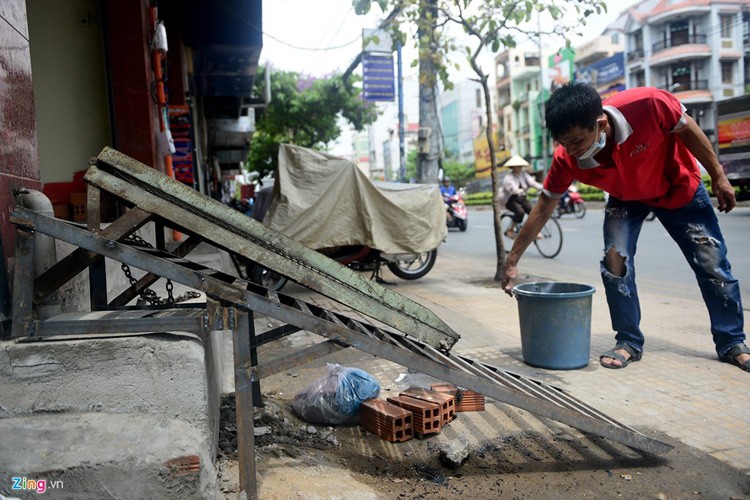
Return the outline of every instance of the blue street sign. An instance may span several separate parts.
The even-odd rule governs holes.
[[[366,101],[386,101],[393,102],[395,98],[395,84],[393,58],[392,54],[365,52],[362,59],[363,65],[363,96]]]

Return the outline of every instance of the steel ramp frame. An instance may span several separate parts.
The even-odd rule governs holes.
[[[257,347],[266,342],[298,330],[305,330],[325,337],[326,341],[276,361],[265,364],[245,361],[236,368],[250,381],[256,381],[299,364],[348,346],[388,360],[494,399],[568,425],[579,430],[601,436],[653,455],[660,455],[672,449],[670,445],[648,437],[620,423],[556,387],[459,355],[448,353],[388,327],[378,327],[337,312],[333,312],[284,294],[271,292],[262,287],[158,250],[135,247],[106,238],[64,222],[18,208],[11,219],[19,228],[42,233],[95,253],[141,269],[203,292],[211,299],[233,305],[239,310],[259,313],[279,320],[289,325],[257,337],[248,349]]]
[[[323,255],[269,228],[249,217],[111,148],[104,148],[98,157],[94,158],[84,178],[88,183],[112,194],[193,234],[199,235],[214,245],[255,262],[311,290],[319,293],[444,351],[448,352],[459,338],[458,334],[430,310],[408,298],[394,292]]]
[[[41,339],[66,333],[86,336],[130,332],[182,330],[204,334],[214,330],[231,330],[233,337],[241,485],[251,499],[257,497],[252,413],[253,401],[260,402],[259,380],[350,346],[500,401],[653,455],[665,454],[673,447],[639,433],[565,393],[563,389],[449,352],[459,336],[428,309],[269,229],[255,221],[107,147],[86,174],[88,185],[88,229],[18,207],[10,220],[17,225],[16,267],[13,303],[13,336]],[[385,326],[377,326],[343,313],[331,311],[186,260],[187,254],[203,241],[261,264]],[[62,316],[46,321],[35,320],[33,307],[86,267],[91,273],[92,312],[113,307],[121,309],[83,318]],[[125,305],[161,276],[206,294],[207,303],[197,308],[161,307],[154,312],[128,311]],[[34,280],[32,264],[35,234],[47,235],[77,246],[74,252]],[[104,256],[149,273],[109,303],[102,291]],[[314,332],[326,340],[273,361],[257,360],[258,346],[301,330]],[[156,223],[157,229],[170,226],[187,234],[188,238],[169,254],[157,233],[157,248],[149,249],[128,244],[125,239],[149,221]],[[113,193],[133,207],[103,230],[99,220],[100,189]],[[254,311],[286,323],[275,329],[256,336],[254,330]]]

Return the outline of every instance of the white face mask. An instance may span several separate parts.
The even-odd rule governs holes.
[[[594,142],[588,150],[582,154],[578,156],[578,159],[588,159],[592,157],[602,150],[606,143],[606,134],[604,131],[600,131],[599,140]]]

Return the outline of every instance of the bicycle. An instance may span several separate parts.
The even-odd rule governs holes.
[[[561,250],[563,241],[562,230],[558,222],[554,218],[550,218],[543,227],[540,232],[538,238],[534,240],[534,244],[541,255],[546,258],[553,258],[558,255]],[[506,234],[511,226],[514,213],[507,211],[502,214],[500,225],[505,250],[509,251],[513,243],[514,238],[510,238]],[[516,226],[514,233],[516,236],[523,226],[523,222]]]

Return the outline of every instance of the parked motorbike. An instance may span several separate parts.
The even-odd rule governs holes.
[[[446,219],[447,227],[457,227],[461,232],[466,231],[468,224],[468,212],[462,196],[462,192],[460,191],[452,196],[445,196],[444,200],[446,207]]]
[[[437,249],[418,254],[387,254],[380,251],[366,246],[357,245],[318,250],[323,254],[356,271],[367,272],[372,272],[372,278],[382,283],[381,271],[383,266],[387,267],[393,274],[402,279],[409,280],[415,280],[424,276],[431,270],[435,263],[437,255]],[[232,255],[233,262],[240,277],[261,285],[271,290],[278,291],[284,287],[288,280],[284,277],[253,262],[240,256]]]
[[[435,264],[438,246],[443,242],[447,233],[441,196],[436,185],[401,184],[370,181],[355,163],[290,144],[282,144],[280,150],[276,179],[257,191],[252,217],[273,229],[356,271],[371,272],[372,278],[382,283],[381,271],[385,266],[400,279],[415,280],[425,276]],[[287,282],[286,278],[244,257],[232,255],[238,276],[272,290],[280,290]],[[304,170],[305,175],[295,175]]]
[[[568,200],[561,206],[560,202],[556,207],[553,215],[558,218],[565,214],[573,214],[579,219],[584,217],[586,212],[586,204],[581,195],[581,194],[576,191],[570,190],[568,193]]]

